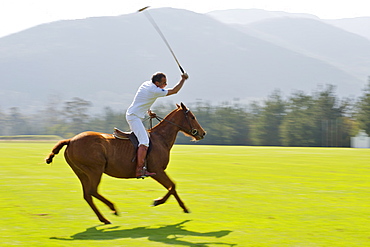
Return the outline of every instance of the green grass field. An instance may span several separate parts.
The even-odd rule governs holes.
[[[294,246],[299,247],[332,246],[370,246],[370,149],[253,147],[182,145],[174,146],[168,172],[177,184],[178,193],[190,210],[190,214],[183,213],[174,198],[157,207],[150,207],[152,200],[164,195],[166,191],[152,179],[138,180],[134,179],[126,180],[103,176],[100,192],[115,203],[120,212],[120,217],[111,215],[107,207],[95,200],[100,210],[114,224],[102,225],[82,197],[80,183],[64,160],[63,152],[55,157],[53,165],[46,165],[43,160],[53,147],[54,142],[0,142],[1,171],[0,192],[0,246],[176,246]]]

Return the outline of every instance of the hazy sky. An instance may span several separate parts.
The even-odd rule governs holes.
[[[136,12],[139,9],[146,6],[152,6],[153,8],[166,7],[180,8],[200,13],[204,13],[215,10],[234,9],[238,8],[243,9],[255,8],[276,11],[282,11],[296,13],[306,13],[313,14],[323,19],[332,19],[347,18],[365,16],[370,16],[370,0],[209,0],[205,1],[201,0],[138,0],[0,0],[0,37],[23,30],[36,25],[59,20],[72,19],[80,19],[95,16],[113,16]]]

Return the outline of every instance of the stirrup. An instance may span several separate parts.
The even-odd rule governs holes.
[[[147,177],[155,176],[157,174],[155,173],[151,173],[147,171],[146,167],[144,167],[141,171],[142,175],[135,177],[138,179],[142,178],[143,179]]]

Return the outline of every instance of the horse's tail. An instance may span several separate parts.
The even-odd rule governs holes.
[[[70,139],[66,139],[66,140],[59,141],[54,147],[52,150],[52,151],[46,159],[46,163],[48,164],[52,163],[54,156],[59,153],[59,152],[62,148],[65,145],[69,145],[70,141]]]

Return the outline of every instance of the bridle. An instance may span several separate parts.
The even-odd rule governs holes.
[[[150,119],[150,128],[152,128],[152,119],[154,118],[158,120],[159,122],[161,121],[165,121],[180,128],[182,130],[188,134],[194,137],[195,137],[200,134],[199,133],[197,129],[193,127],[190,120],[188,115],[189,111],[190,110],[184,110],[185,118],[186,119],[188,124],[190,128],[190,129],[185,128],[175,123],[164,118],[163,118],[156,116],[152,118],[151,116]]]

